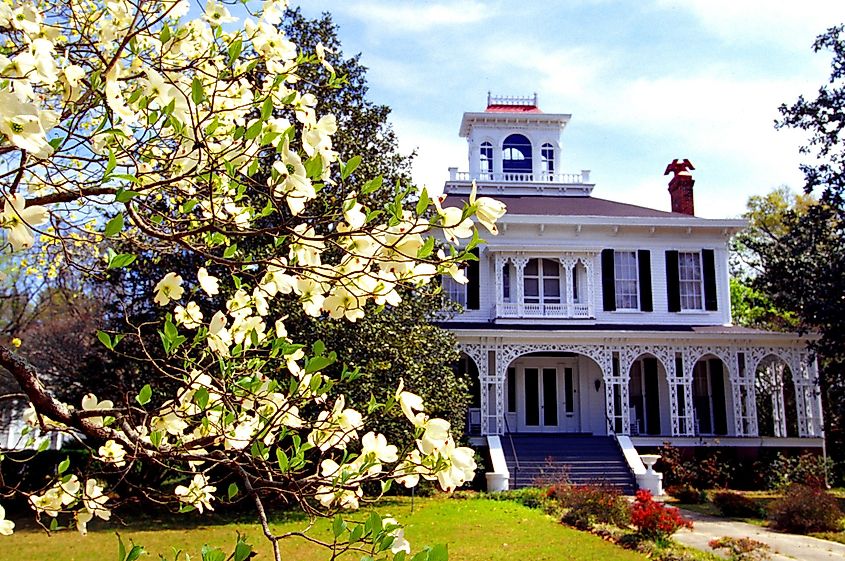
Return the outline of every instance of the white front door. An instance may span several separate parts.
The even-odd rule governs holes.
[[[515,383],[508,388],[516,391],[516,399],[509,399],[510,404],[516,405],[516,431],[521,432],[579,432],[580,426],[578,380],[577,369],[574,362],[561,363],[556,361],[531,363],[510,370],[509,374],[515,374]]]

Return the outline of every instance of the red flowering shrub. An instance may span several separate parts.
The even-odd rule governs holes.
[[[692,522],[682,517],[678,509],[666,506],[662,503],[654,501],[650,492],[646,490],[638,490],[631,511],[631,523],[636,527],[639,534],[652,539],[666,538],[681,528],[692,528]]]

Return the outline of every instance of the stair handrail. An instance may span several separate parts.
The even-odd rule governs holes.
[[[506,414],[503,415],[505,426],[506,431],[511,449],[514,459],[514,476],[513,474],[514,487],[516,484],[520,468],[518,458],[512,436],[512,434]]]

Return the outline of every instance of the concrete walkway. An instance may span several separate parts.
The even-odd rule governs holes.
[[[677,541],[685,545],[705,551],[714,551],[707,545],[710,540],[726,536],[738,538],[747,537],[765,543],[770,546],[771,560],[776,561],[814,561],[845,560],[845,544],[838,543],[806,536],[776,532],[766,528],[742,522],[724,519],[685,510],[682,510],[684,516],[693,520],[694,526],[693,530],[682,530],[671,536]]]

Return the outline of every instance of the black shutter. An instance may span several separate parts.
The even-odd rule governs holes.
[[[715,271],[715,263],[714,250],[710,249],[702,249],[702,269],[704,281],[704,297],[705,309],[709,311],[715,311],[718,309],[717,290]]]
[[[679,266],[678,251],[671,250],[665,252],[666,268],[667,290],[668,312],[679,312],[681,308],[680,303]]]
[[[614,250],[610,249],[603,249],[601,255],[602,279],[603,307],[604,311],[616,311],[614,256]]]
[[[638,270],[640,298],[640,310],[649,312],[653,311],[652,286],[651,273],[650,250],[638,250]]]
[[[470,251],[477,259],[468,261],[467,270],[467,309],[474,310],[480,309],[480,263],[478,259],[479,252],[477,248]]]

